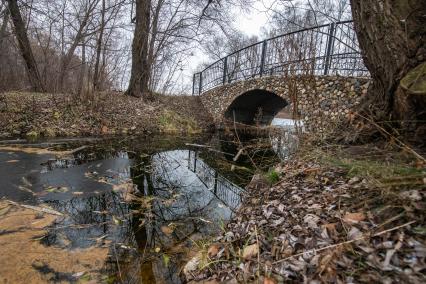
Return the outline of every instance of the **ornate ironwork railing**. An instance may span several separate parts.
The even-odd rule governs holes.
[[[304,29],[267,39],[239,50],[213,63],[200,72],[193,75],[193,95],[200,94],[215,87],[236,81],[265,76],[282,75],[298,75],[303,74],[318,75],[365,76],[369,76],[369,72],[364,65],[352,21],[343,21]]]

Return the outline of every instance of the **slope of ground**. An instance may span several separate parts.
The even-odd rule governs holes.
[[[81,100],[66,94],[10,93],[2,93],[0,97],[0,137],[15,137],[19,136],[36,137],[109,135],[130,133],[137,134],[160,132],[172,132],[193,133],[212,130],[212,120],[204,109],[198,97],[186,96],[163,96],[157,95],[154,100],[145,102],[141,99],[128,96],[118,93],[105,93],[97,94],[91,99]]]
[[[296,158],[276,169],[281,175],[281,180],[272,186],[258,176],[248,188],[248,195],[236,216],[226,227],[221,235],[189,262],[185,271],[186,277],[195,282],[208,280],[212,283],[224,282],[235,283],[293,283],[426,283],[426,232],[425,223],[426,195],[426,170],[424,160],[414,159],[404,151],[377,149],[373,144],[360,147],[314,147],[302,149]]]

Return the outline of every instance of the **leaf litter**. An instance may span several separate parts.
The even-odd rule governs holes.
[[[424,184],[412,183],[399,191],[395,190],[385,193],[382,188],[360,177],[347,178],[347,171],[313,162],[294,159],[282,169],[283,177],[280,182],[272,187],[267,186],[255,176],[249,186],[243,204],[231,222],[227,225],[223,234],[215,239],[215,247],[223,247],[227,253],[220,254],[209,253],[210,263],[207,267],[192,273],[189,280],[199,281],[236,282],[251,282],[260,280],[264,283],[300,282],[307,283],[426,283],[426,250],[424,213],[426,208]]]

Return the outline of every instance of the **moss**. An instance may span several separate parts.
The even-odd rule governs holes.
[[[278,182],[280,180],[280,176],[279,173],[274,170],[270,170],[265,176],[268,181],[270,184],[274,184]]]
[[[406,90],[410,93],[420,95],[426,95],[426,62],[423,62],[423,63],[419,65],[413,69],[409,71],[406,75],[400,82],[401,87]]]

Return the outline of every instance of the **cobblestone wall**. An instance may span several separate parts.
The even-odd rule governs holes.
[[[223,122],[225,112],[234,100],[239,96],[249,91],[256,90],[263,90],[271,92],[286,100],[291,108],[296,107],[300,117],[304,121],[305,125],[308,130],[321,130],[343,118],[348,116],[352,108],[358,104],[367,91],[371,79],[365,78],[359,78],[332,76],[293,76],[291,77],[264,77],[241,81],[215,88],[206,92],[201,95],[201,99],[205,107],[213,117],[217,126]]]

